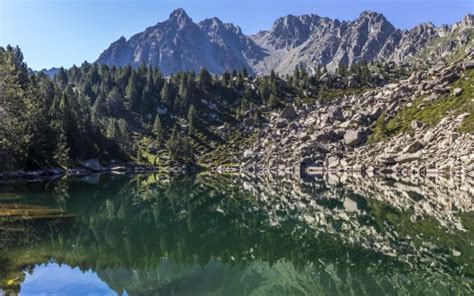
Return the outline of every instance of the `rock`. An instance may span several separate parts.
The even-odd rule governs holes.
[[[333,169],[339,166],[339,159],[336,157],[332,156],[327,159],[327,168],[329,169]]]
[[[405,147],[402,151],[404,152],[402,153],[413,153],[418,151],[424,147],[424,145],[419,141],[414,141],[414,142]]]
[[[348,212],[357,212],[358,210],[357,202],[353,200],[350,198],[346,197],[343,203],[344,209]]]
[[[395,157],[395,162],[400,164],[408,162],[411,162],[419,159],[421,155],[421,151],[420,151],[416,153],[404,154],[400,155]]]
[[[340,121],[344,121],[344,116],[342,112],[339,108],[333,108],[329,110],[328,111],[327,115],[328,115],[329,122],[331,122],[331,123],[337,120]]]
[[[367,136],[365,132],[361,129],[357,129],[359,130],[348,130],[344,135],[344,140],[346,144],[347,145],[351,146],[355,146],[359,145],[363,143],[367,140]]]
[[[247,158],[253,155],[253,151],[250,149],[246,149],[244,152],[243,156],[245,157],[243,158]]]
[[[319,132],[317,133],[311,137],[312,140],[318,142],[322,143],[326,143],[331,141],[331,137],[326,133],[324,132]]]
[[[297,116],[297,114],[293,106],[291,105],[287,105],[280,114],[279,116],[281,119],[285,119],[289,121],[290,121],[296,118]]]
[[[423,123],[422,122],[417,120],[413,120],[411,123],[411,127],[414,131],[415,130],[419,129],[423,127]]]
[[[90,159],[81,163],[81,166],[84,168],[97,172],[101,172],[106,170],[100,163],[98,159]]]
[[[430,143],[436,136],[432,131],[428,131],[424,136],[423,138],[423,142],[426,143]]]
[[[382,109],[379,105],[378,107],[374,108],[370,113],[369,115],[372,120],[375,120],[379,118],[382,113]]]
[[[453,91],[453,95],[455,96],[459,96],[461,95],[463,90],[460,88],[455,88]]]
[[[435,83],[436,84],[451,83],[457,80],[459,77],[456,73],[452,72],[453,73],[447,73],[438,79]]]
[[[467,70],[474,69],[474,61],[467,61],[462,64],[464,70]]]
[[[278,119],[277,120],[275,127],[278,128],[283,128],[287,127],[288,123],[288,121],[286,119],[280,118]]]
[[[434,93],[432,94],[426,98],[425,97],[424,101],[428,101],[428,102],[437,100],[439,97],[439,95]]]

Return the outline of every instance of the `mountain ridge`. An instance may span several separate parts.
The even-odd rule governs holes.
[[[289,15],[276,19],[271,28],[251,35],[244,34],[239,26],[229,23],[225,23],[216,17],[207,18],[199,22],[194,22],[183,9],[177,9],[170,14],[168,19],[151,26],[127,39],[122,36],[111,44],[96,60],[100,64],[120,66],[146,64],[157,66],[167,75],[181,71],[199,71],[202,67],[214,74],[221,74],[225,72],[245,68],[252,74],[265,75],[273,70],[282,74],[289,74],[298,66],[311,71],[318,66],[325,66],[332,72],[341,64],[349,65],[362,61],[405,62],[425,48],[427,44],[439,38],[463,32],[473,27],[474,15],[468,14],[460,21],[452,25],[435,26],[431,23],[422,23],[408,30],[401,30],[392,25],[381,12],[363,11],[356,19],[342,21],[312,14],[300,15]],[[455,35],[454,49],[467,43]]]

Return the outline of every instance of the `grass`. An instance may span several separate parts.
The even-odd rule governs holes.
[[[379,118],[374,128],[373,133],[369,139],[369,142],[375,142],[387,139],[394,135],[402,133],[411,132],[411,121],[418,120],[429,126],[434,126],[444,117],[449,113],[453,115],[457,115],[466,112],[470,112],[470,116],[466,117],[458,128],[458,131],[464,133],[474,133],[474,75],[474,70],[467,70],[463,76],[452,84],[450,93],[443,95],[439,98],[431,102],[426,102],[421,98],[417,98],[411,106],[405,106],[392,118],[386,121],[384,117]],[[463,91],[460,96],[453,96],[452,89],[460,87]]]

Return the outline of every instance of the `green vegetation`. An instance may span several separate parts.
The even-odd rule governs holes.
[[[411,131],[411,121],[418,120],[429,126],[435,125],[445,116],[449,114],[454,116],[466,112],[471,113],[463,121],[458,129],[459,132],[474,133],[474,70],[468,70],[456,81],[450,85],[450,92],[432,101],[426,101],[425,98],[419,98],[414,101],[411,106],[406,106],[399,111],[394,117],[388,120],[383,116],[380,117],[375,126],[374,131],[369,140],[371,142],[381,141],[397,134]],[[461,88],[462,92],[459,96],[455,96],[452,90],[456,88]]]
[[[317,67],[312,74],[302,68],[297,68],[293,75],[280,76],[274,72],[269,75],[255,78],[249,76],[247,70],[227,72],[220,76],[213,76],[204,68],[197,74],[193,72],[180,72],[165,78],[158,69],[142,65],[136,68],[129,66],[118,68],[84,62],[80,67],[73,66],[69,69],[60,69],[52,80],[43,73],[31,73],[25,64],[20,49],[8,46],[0,49],[0,125],[5,128],[0,129],[0,171],[27,170],[58,166],[66,168],[79,165],[81,161],[95,157],[103,162],[136,160],[160,165],[165,162],[156,160],[157,156],[167,155],[169,167],[177,164],[196,165],[196,160],[223,146],[241,146],[236,141],[245,142],[252,141],[252,132],[240,130],[242,120],[252,121],[252,125],[258,125],[261,117],[255,110],[262,106],[267,106],[276,111],[288,104],[312,103],[318,100],[331,99],[361,92],[368,88],[404,75],[405,69],[378,63],[374,64],[359,63],[348,67],[341,64],[336,74],[328,73],[325,68]]]

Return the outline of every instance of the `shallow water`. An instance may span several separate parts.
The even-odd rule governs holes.
[[[465,179],[386,179],[352,176],[329,176],[318,179],[293,179],[275,176],[257,178],[212,176],[206,175],[170,180],[158,175],[101,175],[44,182],[0,184],[0,205],[15,205],[19,210],[25,205],[58,210],[75,216],[28,217],[19,221],[17,217],[0,218],[0,292],[27,295],[265,295],[466,295],[474,293],[474,237],[473,182]]]

